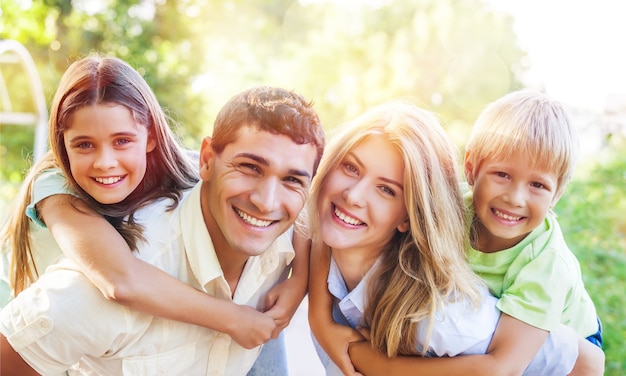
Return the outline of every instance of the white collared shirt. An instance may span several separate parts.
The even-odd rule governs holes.
[[[61,374],[72,365],[69,374],[132,375],[246,375],[260,352],[260,347],[248,350],[240,346],[227,335],[200,327],[146,315],[105,299],[72,262],[67,259],[52,267],[32,287],[23,292],[0,313],[0,332],[6,336],[13,347],[38,372],[48,375]],[[145,226],[144,236],[150,240],[149,245],[141,244],[137,257],[158,267],[181,280],[210,294],[230,301],[230,291],[221,270],[201,213],[199,183],[183,200],[177,209],[167,213],[168,200],[162,200],[138,211],[136,219]],[[233,299],[235,303],[262,308],[266,292],[284,276],[288,264],[295,257],[289,234],[283,234],[264,254],[250,258],[247,262]],[[155,286],[154,293],[158,295],[159,287]]]
[[[478,307],[474,308],[466,301],[449,302],[437,310],[427,351],[427,356],[434,357],[479,354],[486,354],[500,317],[500,312],[496,307],[497,299],[484,288],[482,301]],[[373,272],[379,263],[380,259],[375,263],[352,291],[348,291],[340,271],[332,256],[327,280],[329,292],[334,296],[333,317],[337,323],[354,327],[364,324],[364,310],[367,303],[367,288]],[[524,373],[524,376],[549,374],[554,375],[566,375],[571,371],[578,355],[577,338],[573,329],[561,325],[555,332],[551,333],[541,349]],[[324,351],[314,337],[313,342],[327,375],[341,375],[341,372]],[[423,320],[418,325],[416,354],[420,353],[425,342],[428,320]]]

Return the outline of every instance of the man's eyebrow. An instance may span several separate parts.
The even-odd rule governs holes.
[[[239,157],[251,159],[262,165],[267,166],[271,165],[267,159],[255,154],[249,153],[240,153],[234,156]],[[300,176],[308,178],[312,178],[309,172],[305,170],[293,169],[289,169],[288,174],[296,176]]]

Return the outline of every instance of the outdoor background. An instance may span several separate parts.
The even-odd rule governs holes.
[[[580,261],[584,280],[604,325],[606,375],[626,375],[626,350],[622,344],[626,334],[625,294],[626,262],[626,103],[626,63],[624,44],[626,7],[618,1],[600,0],[485,1],[473,0],[325,0],[232,0],[228,1],[206,0],[1,0],[0,5],[0,39],[19,41],[27,49],[36,65],[47,109],[63,70],[77,58],[95,52],[121,57],[142,73],[177,126],[176,131],[187,148],[198,148],[203,135],[209,134],[217,111],[231,96],[254,85],[267,84],[293,89],[313,100],[327,131],[371,106],[393,98],[404,98],[439,114],[446,129],[462,151],[469,130],[482,107],[510,91],[529,86],[541,89],[566,104],[580,131],[583,150],[575,178],[556,208],[569,245]],[[0,116],[0,214],[3,218],[32,159],[35,127],[12,124]],[[0,114],[34,112],[36,107],[24,68],[7,54],[0,54]],[[303,362],[317,355],[297,353]],[[302,313],[294,321],[306,328]]]

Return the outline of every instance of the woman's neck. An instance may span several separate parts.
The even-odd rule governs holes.
[[[332,255],[340,271],[348,290],[351,291],[356,287],[368,271],[369,271],[376,261],[381,253],[381,250],[376,251],[357,249],[347,249],[335,250],[331,249]]]

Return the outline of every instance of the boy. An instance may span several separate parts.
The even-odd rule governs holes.
[[[581,336],[601,349],[602,341],[602,329],[594,305],[583,284],[579,263],[567,245],[552,209],[562,195],[566,185],[571,180],[578,156],[578,139],[570,118],[562,106],[539,92],[524,90],[508,94],[486,107],[477,120],[466,147],[465,162],[465,174],[472,192],[466,197],[475,212],[470,231],[471,246],[469,260],[473,268],[487,283],[491,291],[499,300],[497,307],[504,313],[524,323],[523,330],[542,342],[559,323],[572,327]]]

